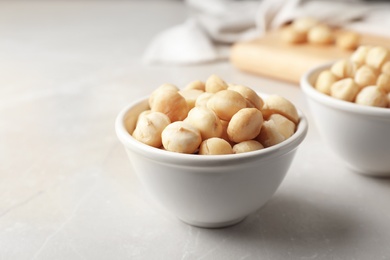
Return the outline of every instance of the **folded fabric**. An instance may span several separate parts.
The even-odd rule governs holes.
[[[196,64],[228,58],[229,45],[235,42],[253,39],[268,31],[279,27],[298,17],[312,17],[330,25],[342,27],[360,32],[382,35],[390,37],[390,3],[380,2],[364,2],[357,0],[336,1],[312,0],[273,0],[251,1],[215,0],[205,1],[187,0],[186,2],[192,13],[185,23],[166,30],[157,35],[146,49],[144,56],[144,62],[150,64],[154,63],[169,64]]]

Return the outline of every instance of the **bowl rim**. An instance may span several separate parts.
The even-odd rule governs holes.
[[[308,121],[305,115],[297,108],[300,119],[295,132],[291,137],[280,143],[264,149],[238,154],[216,155],[203,155],[178,153],[164,150],[150,146],[138,141],[130,135],[126,129],[124,121],[129,110],[147,100],[148,96],[143,97],[135,100],[123,108],[122,109],[117,116],[115,122],[115,130],[118,138],[125,147],[139,154],[153,160],[159,161],[163,163],[173,163],[177,165],[197,166],[204,167],[219,165],[232,165],[241,162],[272,158],[276,157],[289,152],[297,148],[301,142],[305,139],[308,131]],[[261,96],[266,96],[267,94],[256,92]]]
[[[300,84],[301,88],[305,94],[314,100],[330,107],[339,109],[345,111],[364,115],[390,117],[390,108],[385,108],[369,106],[360,105],[355,103],[337,99],[321,92],[315,89],[313,85],[313,81],[316,76],[322,71],[330,68],[334,61],[318,65],[310,69],[303,74],[300,80]]]

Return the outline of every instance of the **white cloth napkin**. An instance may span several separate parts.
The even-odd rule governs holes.
[[[328,24],[342,27],[364,33],[376,34],[390,37],[390,3],[382,2],[365,2],[358,0],[331,1],[327,0],[266,0],[252,1],[214,0],[203,1],[187,0],[186,3],[191,11],[191,15],[184,24],[177,25],[162,32],[155,37],[147,48],[144,54],[144,62],[148,64],[158,63],[163,64],[196,64],[229,58],[229,45],[238,41],[249,40],[260,36],[265,32],[277,28],[298,17],[310,16]]]

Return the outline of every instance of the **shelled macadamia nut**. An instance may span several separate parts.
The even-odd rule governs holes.
[[[153,106],[154,98],[157,95],[162,92],[169,91],[179,92],[179,88],[176,86],[172,84],[165,83],[165,84],[160,85],[158,88],[153,91],[149,97],[149,106],[151,107]]]
[[[279,132],[277,127],[274,121],[270,120],[271,121],[264,121],[260,133],[256,138],[256,140],[260,142],[264,147],[269,147],[275,145],[284,141],[285,137]]]
[[[165,114],[169,117],[172,122],[179,121],[183,120],[187,116],[189,109],[186,99],[181,95],[180,95],[178,91],[170,90],[166,90],[164,91],[158,91],[154,96],[151,108],[152,111],[157,112],[161,112]]]
[[[205,91],[207,92],[214,93],[218,92],[222,90],[226,90],[228,87],[227,83],[218,76],[213,74],[206,80],[205,85]]]
[[[170,124],[163,130],[161,135],[162,139],[162,143],[164,147],[167,151],[190,154],[194,153],[198,150],[199,146],[202,141],[201,135],[199,130],[193,126],[185,122],[181,121],[177,121]]]
[[[207,107],[207,103],[210,98],[215,94],[213,93],[205,92],[198,96],[198,97],[195,102],[195,107]]]
[[[290,101],[283,97],[278,95],[272,95],[268,96],[264,101],[264,105],[262,111],[264,117],[267,118],[273,114],[278,113],[276,114],[280,114],[284,116],[296,124],[299,122],[299,116],[296,108]]]
[[[189,89],[195,89],[200,90],[204,92],[205,92],[205,83],[203,81],[197,80],[195,81],[193,81],[187,84],[184,89],[186,90]]]
[[[259,142],[255,140],[248,140],[235,144],[233,147],[233,153],[238,154],[238,153],[242,153],[254,151],[264,149],[264,146]]]
[[[359,44],[360,40],[360,36],[358,33],[350,31],[346,32],[343,32],[339,35],[337,36],[336,41],[336,45],[342,49],[349,50],[355,50]]]
[[[259,134],[263,122],[263,118],[262,114],[258,109],[254,108],[243,108],[233,115],[228,125],[227,132],[229,139],[234,142],[237,143],[255,138]]]
[[[371,46],[361,45],[363,46],[360,46],[354,51],[350,57],[350,60],[355,63],[359,66],[365,64],[366,57],[368,52],[371,48]]]
[[[236,91],[228,90],[221,90],[210,97],[207,103],[207,107],[214,111],[220,119],[230,121],[231,117],[237,112],[241,109],[246,107],[246,101],[244,97]]]
[[[357,64],[353,62],[348,59],[343,59],[337,61],[331,66],[330,71],[336,76],[340,79],[348,77],[354,77],[354,75],[358,68],[357,69]]]
[[[214,137],[220,137],[222,134],[222,125],[220,120],[212,110],[205,107],[195,107],[190,110],[187,117],[184,121],[188,123],[197,128],[200,132],[203,140]]]
[[[286,139],[293,135],[295,131],[296,125],[290,120],[283,116],[279,114],[272,114],[269,118],[268,120],[270,121],[274,121],[276,128],[278,131],[278,132],[282,134],[285,138]]]
[[[308,42],[316,44],[322,44],[324,45],[333,43],[334,39],[334,35],[330,27],[324,24],[320,24],[311,28],[308,32]]]
[[[281,29],[281,37],[283,42],[294,44],[298,44],[306,42],[307,38],[306,40],[307,35],[306,32],[300,31],[293,28],[295,27],[291,26],[286,26]]]
[[[300,17],[295,19],[294,19],[291,25],[294,30],[301,32],[306,34],[312,28],[319,24],[319,22],[317,19],[310,17]]]
[[[380,46],[374,46],[376,47],[372,47],[368,52],[365,61],[366,64],[375,69],[380,69],[382,65],[386,62],[390,60],[390,53],[388,49],[384,47]]]
[[[377,76],[374,70],[370,67],[366,65],[362,65],[356,72],[354,78],[355,81],[357,85],[361,88],[371,85],[375,85],[377,77]]]
[[[337,81],[337,77],[329,70],[325,70],[320,73],[317,79],[315,84],[315,88],[321,92],[328,95],[330,94],[330,91],[331,85]]]
[[[153,147],[159,148],[162,144],[161,134],[165,127],[171,123],[167,115],[160,112],[152,112],[148,109],[148,113],[142,113],[139,115],[135,130],[133,132],[133,137],[137,140]]]
[[[388,101],[386,93],[383,91],[377,86],[370,86],[363,88],[357,95],[355,103],[362,105],[380,107],[387,107],[388,105]]]
[[[386,74],[390,75],[390,61],[386,61],[382,66],[381,68],[381,72]]]
[[[376,82],[376,86],[377,86],[382,90],[388,93],[390,93],[390,74],[387,74],[383,73],[379,75]]]
[[[202,142],[199,149],[199,154],[202,155],[216,155],[229,154],[233,154],[233,150],[230,144],[225,140],[221,138],[213,137],[214,138],[207,139]]]
[[[353,79],[349,78],[345,78],[334,83],[331,87],[331,96],[341,100],[352,102],[353,102],[356,96],[360,89],[358,85],[355,83]]]
[[[229,85],[228,90],[232,90],[237,92],[242,95],[245,99],[247,104],[247,107],[253,107],[258,109],[261,110],[263,106],[264,102],[263,100],[255,91],[248,87],[241,85]]]

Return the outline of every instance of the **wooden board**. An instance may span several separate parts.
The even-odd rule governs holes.
[[[231,49],[230,59],[231,63],[241,70],[248,72],[281,80],[298,83],[301,77],[306,71],[315,66],[323,63],[347,57],[353,52],[345,51],[334,45],[299,44],[295,45],[286,43],[281,40],[279,31],[273,31],[258,39],[246,42],[240,42],[233,45]],[[368,35],[361,35],[360,43],[364,45],[382,45],[390,47],[390,38]]]

